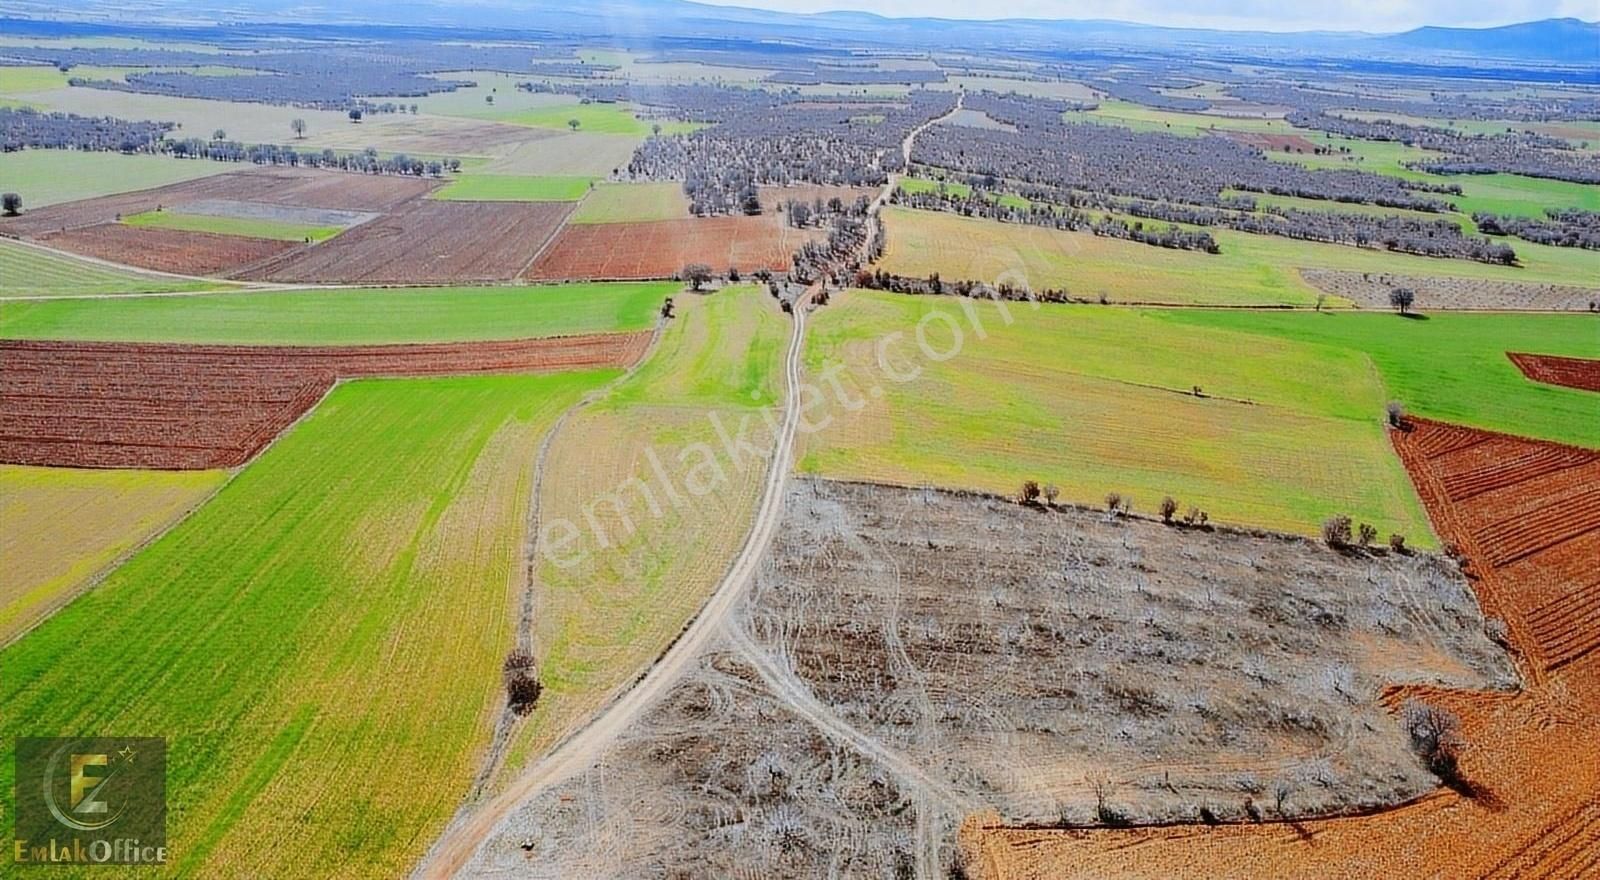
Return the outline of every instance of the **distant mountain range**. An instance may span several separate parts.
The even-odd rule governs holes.
[[[14,0],[9,31],[18,19],[49,19],[87,26],[125,25],[202,27],[212,22],[237,25],[305,24],[398,27],[403,29],[464,28],[494,32],[592,35],[635,46],[657,42],[791,42],[819,46],[876,46],[911,49],[995,49],[1050,54],[1114,51],[1181,53],[1192,48],[1207,56],[1292,55],[1434,64],[1509,63],[1528,66],[1555,64],[1600,70],[1600,23],[1565,17],[1483,29],[1426,27],[1395,34],[1317,31],[1278,33],[1177,28],[1103,20],[898,18],[848,11],[802,14],[674,0],[298,0],[290,5],[267,0],[146,0],[140,3],[138,23],[129,20],[124,0],[87,0],[69,8],[50,0]]]

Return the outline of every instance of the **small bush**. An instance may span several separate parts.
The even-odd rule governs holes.
[[[1164,523],[1171,524],[1174,516],[1178,508],[1178,503],[1170,496],[1165,496],[1160,504],[1159,512]]]
[[[1398,554],[1403,554],[1407,552],[1406,539],[1403,534],[1394,533],[1389,536],[1388,541],[1389,546],[1392,551]]]
[[[1108,512],[1115,513],[1120,511],[1123,501],[1121,494],[1113,491],[1108,493],[1105,497],[1105,502]]]
[[[1460,746],[1460,720],[1449,710],[1411,699],[1402,707],[1402,716],[1414,750],[1423,758],[1432,773],[1449,783],[1459,782],[1458,750]]]
[[[1018,496],[1020,502],[1024,504],[1035,504],[1041,495],[1041,490],[1037,481],[1032,480],[1028,480],[1023,483]]]
[[[1047,503],[1053,506],[1059,498],[1060,490],[1054,483],[1045,485],[1043,491],[1044,497]]]
[[[503,672],[509,708],[517,715],[526,715],[533,709],[542,690],[542,685],[538,682],[536,664],[532,656],[525,652],[518,650],[511,653],[504,662]]]
[[[0,208],[6,216],[16,216],[20,213],[22,205],[22,198],[20,194],[13,192],[7,192],[0,196]]]
[[[1405,427],[1405,412],[1402,404],[1397,401],[1390,401],[1386,406],[1386,416],[1388,424],[1392,427],[1397,428],[1401,428]]]
[[[1322,526],[1322,536],[1325,543],[1330,547],[1336,549],[1342,549],[1350,546],[1352,539],[1352,521],[1349,516],[1341,514],[1326,519]]]
[[[1373,526],[1367,523],[1360,523],[1358,535],[1359,544],[1363,547],[1369,546],[1378,534],[1378,530]]]

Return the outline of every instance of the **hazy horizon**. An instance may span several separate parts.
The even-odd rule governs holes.
[[[1595,6],[1578,0],[1525,0],[1503,3],[1473,0],[1458,3],[1441,0],[1410,0],[1375,7],[1367,4],[1332,4],[1299,0],[1243,0],[1214,4],[1202,12],[1179,0],[1151,0],[1135,5],[1106,0],[1017,0],[1002,7],[974,7],[963,0],[920,0],[916,3],[891,0],[697,0],[709,5],[749,8],[793,13],[862,12],[893,18],[1097,20],[1168,27],[1275,32],[1326,31],[1394,33],[1425,26],[1486,28],[1553,18],[1595,19]]]

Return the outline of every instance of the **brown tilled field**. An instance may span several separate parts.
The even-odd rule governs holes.
[[[361,212],[386,212],[429,193],[443,182],[439,181],[392,175],[371,175],[314,169],[265,167],[212,176],[147,190],[54,205],[27,211],[19,217],[0,219],[0,232],[28,238],[62,230],[114,222],[119,218],[154,210],[158,207],[173,208],[190,202],[222,200]]]
[[[1600,360],[1520,353],[1507,353],[1511,360],[1530,380],[1583,390],[1600,392]]]
[[[1251,810],[1271,811],[1279,787],[1292,814],[1368,809],[1430,794],[1436,786],[1382,699],[1394,686],[1479,688],[1493,699],[1508,699],[1517,679],[1504,652],[1491,642],[1466,582],[1450,562],[1435,556],[1336,552],[1306,538],[1184,527],[1084,510],[1031,508],[990,496],[801,479],[788,491],[782,527],[753,590],[715,648],[589,772],[528,803],[494,838],[469,873],[551,876],[639,876],[664,863],[690,876],[860,877],[949,875],[958,825],[977,810],[998,809],[1012,822],[1085,824],[1102,814],[1123,821],[1246,821]]]
[[[1390,309],[1390,292],[1398,286],[1415,291],[1415,308],[1419,310],[1553,310],[1586,311],[1593,302],[1600,301],[1600,290],[1575,286],[1451,277],[1420,277],[1326,269],[1301,269],[1300,274],[1306,282],[1324,292],[1348,299],[1365,308]]]
[[[138,227],[112,222],[43,235],[37,239],[40,243],[76,254],[155,271],[198,276],[226,275],[304,246],[299,242],[146,227]]]
[[[695,218],[632,223],[573,225],[565,227],[525,274],[531,280],[616,280],[672,277],[688,263],[704,263],[720,274],[733,266],[746,273],[762,269],[781,271],[790,268],[792,256],[803,242],[821,234],[816,230],[798,230],[787,227],[777,214],[758,216]]]
[[[331,240],[241,272],[238,278],[290,283],[321,282],[382,283],[458,283],[511,280],[519,275],[565,220],[575,203],[537,202],[478,202],[417,199],[378,219],[364,223]]]
[[[1505,622],[1505,639],[1517,655],[1528,686],[1514,695],[1405,687],[1385,697],[1391,706],[1418,694],[1457,713],[1461,721],[1460,766],[1473,794],[1442,791],[1402,807],[1365,817],[1300,822],[1065,832],[1008,828],[994,816],[972,818],[964,830],[976,877],[989,878],[1156,877],[1381,877],[1574,878],[1600,876],[1600,572],[1600,452],[1415,419],[1409,431],[1392,435],[1440,536],[1462,552],[1485,613]]]
[[[335,347],[216,346],[0,341],[0,463],[59,466],[194,469],[237,466],[245,462],[320,399],[336,379],[369,376],[410,376],[492,372],[520,372],[630,365],[645,353],[649,332],[489,342]]]

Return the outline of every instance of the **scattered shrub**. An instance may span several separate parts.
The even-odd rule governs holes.
[[[1358,539],[1360,546],[1364,547],[1369,546],[1378,534],[1378,530],[1370,524],[1366,523],[1360,523],[1358,534]]]
[[[1389,536],[1388,541],[1389,546],[1392,551],[1398,554],[1403,554],[1407,552],[1406,539],[1403,534],[1394,533]]]
[[[542,690],[542,686],[537,677],[536,664],[532,655],[517,649],[507,656],[503,668],[503,672],[509,708],[517,715],[526,715],[533,709]]]
[[[1019,493],[1019,501],[1024,504],[1033,504],[1037,502],[1041,494],[1041,490],[1037,481],[1033,480],[1028,480],[1023,483]]]
[[[1352,521],[1349,516],[1341,514],[1327,518],[1322,525],[1322,536],[1325,543],[1330,547],[1336,549],[1342,549],[1348,547],[1352,542]]]
[[[1159,512],[1163,522],[1170,525],[1178,508],[1178,503],[1170,496],[1165,496],[1160,503]]]

